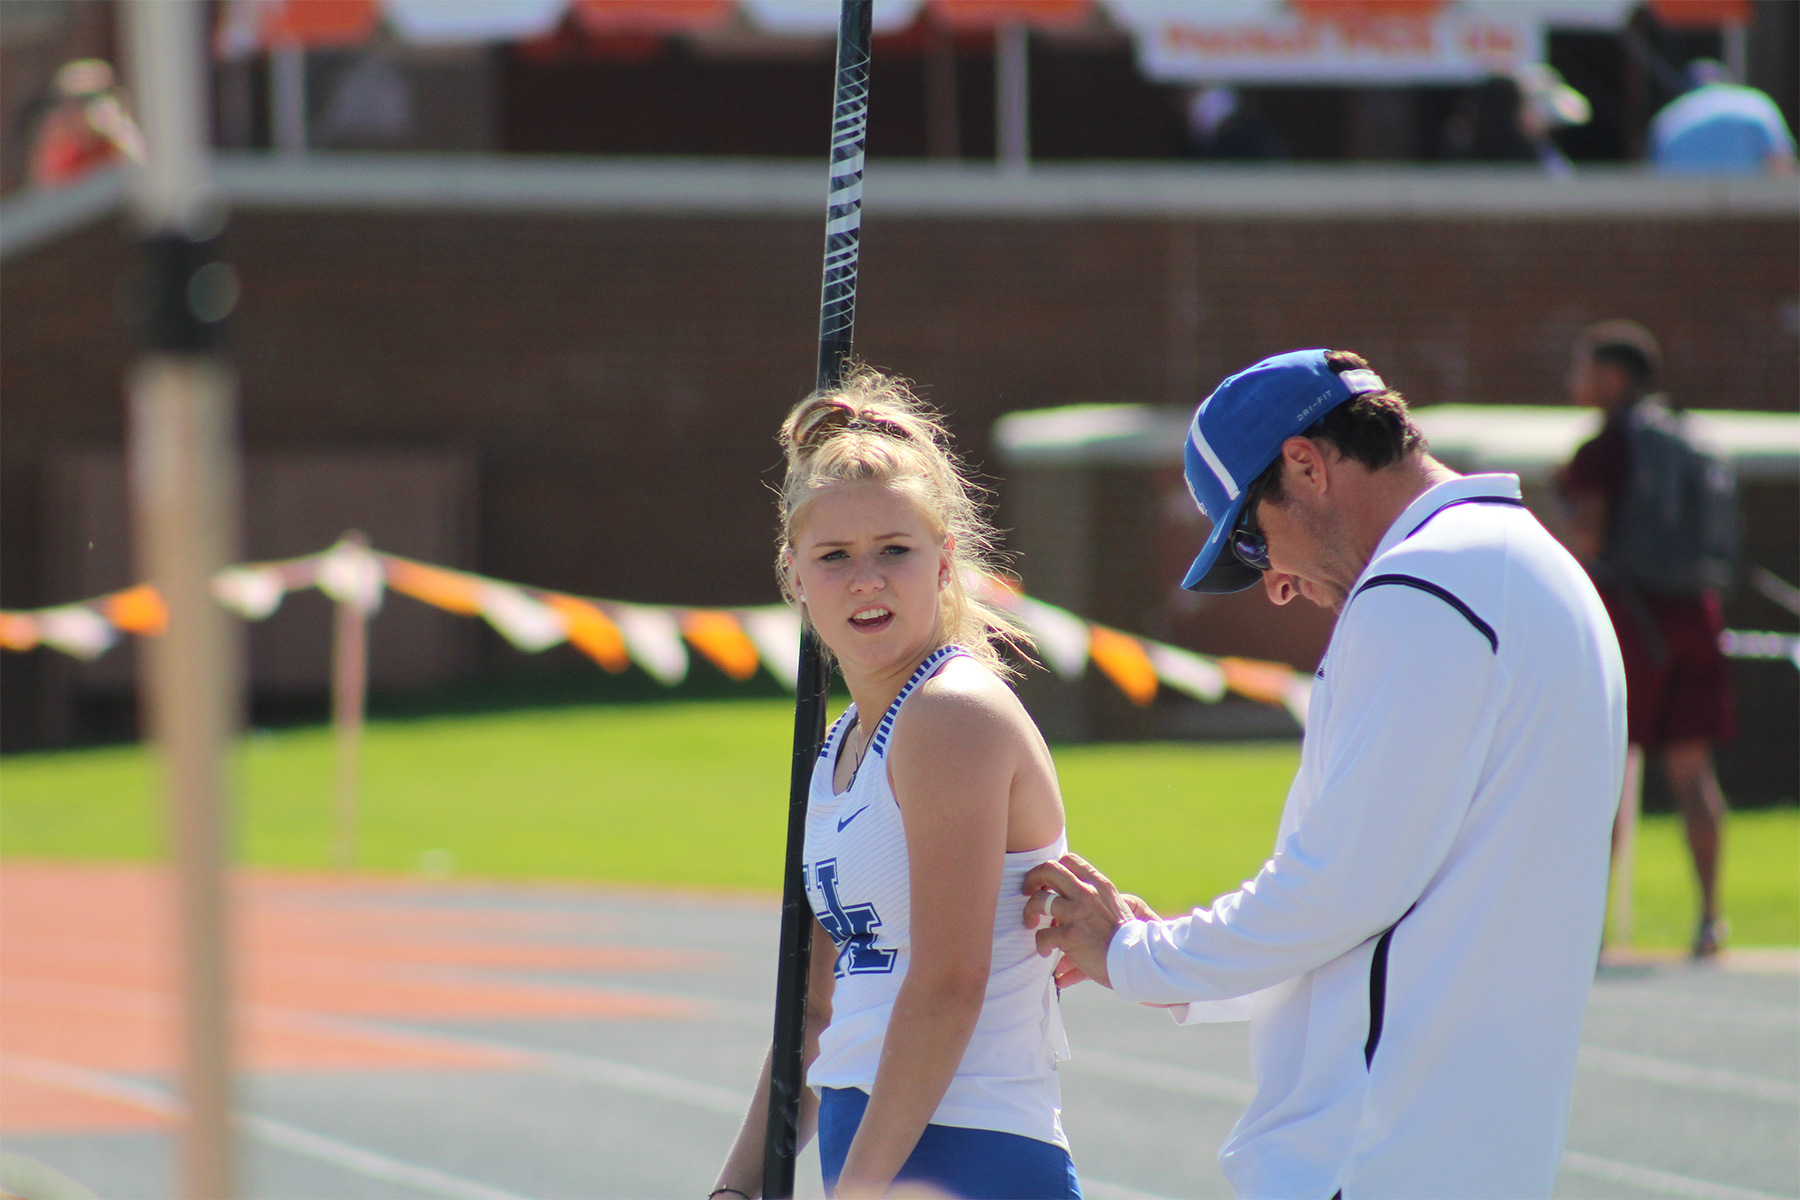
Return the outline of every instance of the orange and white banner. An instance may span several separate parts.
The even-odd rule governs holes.
[[[249,621],[265,620],[278,610],[287,592],[315,586],[334,600],[373,615],[390,591],[454,614],[481,617],[520,651],[534,654],[566,641],[609,672],[620,673],[635,665],[665,686],[677,686],[688,676],[692,650],[733,680],[746,681],[762,669],[790,690],[794,687],[802,627],[799,613],[783,604],[729,609],[623,603],[554,592],[385,554],[348,538],[320,553],[287,560],[231,566],[213,578],[213,593],[221,604]],[[1025,627],[1045,665],[1062,680],[1079,680],[1092,665],[1136,705],[1150,705],[1164,688],[1210,704],[1230,693],[1286,709],[1304,727],[1312,679],[1284,663],[1204,655],[1105,626],[1011,588],[978,584],[976,593]],[[126,634],[157,636],[166,630],[167,611],[154,586],[143,584],[88,600],[29,611],[0,611],[0,649],[23,652],[45,646],[87,661],[104,654]],[[1789,659],[1800,667],[1800,635],[1727,631],[1721,647],[1731,658]]]

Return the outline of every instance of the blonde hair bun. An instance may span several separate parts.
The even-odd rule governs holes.
[[[840,483],[875,482],[906,492],[941,534],[951,539],[953,571],[938,597],[944,641],[960,644],[987,667],[1006,677],[1016,673],[999,651],[1003,643],[1024,654],[1030,638],[1012,619],[969,591],[971,583],[1007,588],[997,561],[996,532],[982,511],[983,490],[973,481],[951,447],[950,437],[939,415],[915,395],[908,380],[856,363],[838,386],[809,395],[788,414],[779,435],[786,457],[786,473],[781,493],[781,534],[777,570],[783,593],[790,603],[800,603],[790,560],[798,517],[820,491]]]

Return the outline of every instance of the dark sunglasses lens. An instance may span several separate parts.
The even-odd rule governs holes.
[[[1231,551],[1239,561],[1258,571],[1269,571],[1270,565],[1266,544],[1262,538],[1246,530],[1240,529],[1233,532],[1230,543]]]

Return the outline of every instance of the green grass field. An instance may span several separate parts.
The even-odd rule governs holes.
[[[365,746],[358,866],[379,871],[452,870],[470,876],[549,878],[764,890],[778,888],[791,708],[782,701],[756,700],[578,707],[373,722]],[[1270,849],[1298,747],[1267,743],[1236,745],[1151,744],[1064,747],[1057,750],[1073,848],[1166,912],[1205,902],[1254,873]],[[9,756],[0,761],[0,853],[7,857],[142,860],[160,853],[160,826],[152,801],[150,760],[138,746]],[[252,735],[241,753],[237,841],[242,861],[259,865],[319,869],[329,864],[332,751],[329,731],[315,727]],[[1737,945],[1800,944],[1800,811],[1791,808],[1735,814],[1728,841],[1726,901]],[[1636,890],[1638,944],[1682,945],[1691,931],[1694,891],[1678,824],[1670,817],[1651,816],[1641,834]]]

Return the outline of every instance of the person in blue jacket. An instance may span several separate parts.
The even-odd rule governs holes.
[[[1779,108],[1764,92],[1731,82],[1726,67],[1716,60],[1702,59],[1689,66],[1689,77],[1696,86],[1660,110],[1651,123],[1652,163],[1658,171],[1677,174],[1792,174],[1795,163],[1795,141]]]

